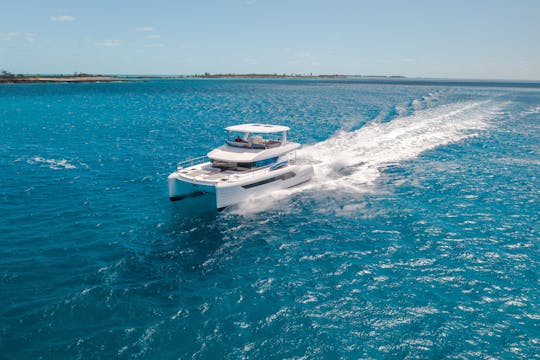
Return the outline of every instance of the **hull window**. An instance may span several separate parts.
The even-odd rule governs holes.
[[[295,173],[291,171],[275,177],[270,178],[257,182],[251,184],[243,185],[242,187],[247,189],[259,186],[279,180],[286,180],[295,177],[296,175]]]

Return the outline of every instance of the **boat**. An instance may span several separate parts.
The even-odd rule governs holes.
[[[205,156],[185,160],[178,163],[176,170],[168,176],[169,197],[171,202],[201,195],[210,195],[216,208],[220,211],[227,207],[246,201],[256,201],[258,197],[263,196],[275,190],[288,188],[299,185],[310,180],[314,174],[313,165],[296,160],[296,152],[302,145],[287,139],[287,132],[290,128],[285,126],[255,123],[250,123],[225,127],[229,135],[224,144],[211,151]]]

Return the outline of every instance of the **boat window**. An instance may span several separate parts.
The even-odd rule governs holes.
[[[291,171],[275,177],[270,178],[257,182],[251,184],[243,185],[242,187],[247,189],[259,186],[273,182],[279,180],[286,180],[292,178],[296,176],[296,173],[295,173]]]
[[[262,160],[256,162],[242,163],[228,162],[216,160],[212,160],[212,166],[219,168],[223,170],[230,169],[234,170],[235,169],[242,170],[255,168],[267,166],[276,162],[278,157],[271,158]]]
[[[273,157],[275,158],[271,158],[262,160],[256,162],[246,163],[238,163],[238,167],[247,168],[254,168],[263,167],[274,163],[277,161],[278,157]]]
[[[255,167],[260,167],[272,164],[276,162],[278,158],[279,157],[276,157],[272,158],[261,160],[255,163]]]
[[[237,167],[237,164],[233,162],[229,162],[216,160],[212,160],[212,167],[214,167],[219,168],[223,170],[228,169],[232,169]]]

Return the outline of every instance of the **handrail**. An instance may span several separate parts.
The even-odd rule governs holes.
[[[251,171],[244,172],[235,174],[227,174],[227,181],[230,182],[235,182],[240,181],[246,178],[256,176],[254,175],[259,174],[262,172],[268,172],[269,170],[269,166],[264,166],[266,167],[256,169]]]
[[[281,142],[277,141],[271,145],[263,143],[259,144],[251,144],[248,142],[236,142],[233,140],[226,140],[226,144],[233,147],[243,148],[250,149],[268,149],[278,147],[283,145]],[[292,138],[294,139],[287,139],[286,144],[291,143],[296,141],[296,139]]]
[[[259,168],[255,168],[244,172],[234,173],[227,172],[222,174],[224,179],[225,177],[228,182],[236,182],[244,179],[248,177],[252,177],[261,173],[262,172],[268,172],[279,169],[285,166],[292,165],[297,163],[296,154],[296,150],[293,158],[290,158],[277,164],[269,164],[265,166]],[[177,170],[179,170],[196,165],[211,161],[211,159],[206,155],[190,158],[182,161],[177,164]],[[273,169],[271,168],[275,165],[279,165],[283,164],[283,165]],[[197,176],[198,180],[204,181]],[[215,183],[215,181],[211,181],[210,183]]]
[[[283,165],[273,169],[271,168],[275,165],[270,164],[266,166],[249,171],[236,174],[227,174],[227,182],[234,182],[242,180],[248,177],[252,177],[261,173],[262,172],[270,172],[281,168],[289,165],[293,165],[297,163],[296,156],[294,158],[283,161],[278,164],[283,164]]]
[[[186,159],[177,163],[177,170],[192,166],[210,161],[207,155],[203,155],[198,157]]]

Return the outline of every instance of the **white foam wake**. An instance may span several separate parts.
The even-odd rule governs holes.
[[[399,117],[387,122],[375,121],[355,131],[339,131],[325,141],[310,146],[306,146],[297,153],[298,158],[311,162],[315,169],[315,176],[310,182],[303,186],[276,192],[270,197],[253,202],[249,202],[240,206],[240,213],[260,211],[272,207],[275,202],[300,191],[314,190],[320,192],[360,193],[372,191],[373,185],[378,178],[383,167],[415,158],[423,152],[471,137],[476,136],[490,125],[489,120],[501,111],[502,105],[487,101],[481,102],[459,102],[415,111],[411,116]]]
[[[307,187],[316,187],[322,190],[359,191],[359,187],[373,182],[379,177],[381,167],[415,158],[422,152],[478,135],[478,131],[486,129],[489,125],[488,120],[501,110],[499,105],[488,102],[460,102],[417,111],[413,115],[398,118],[386,123],[373,122],[354,132],[339,131],[327,140],[304,148],[298,154],[299,158],[306,159],[315,165],[315,177]]]
[[[54,170],[69,169],[74,169],[77,167],[76,166],[72,164],[65,159],[48,159],[37,156],[32,158],[27,161],[30,164],[41,164],[42,166],[47,167]]]

